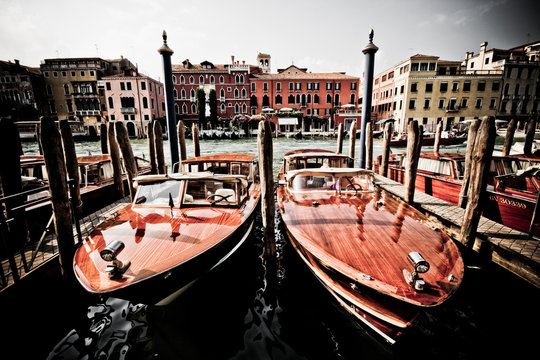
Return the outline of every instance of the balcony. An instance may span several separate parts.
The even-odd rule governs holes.
[[[451,105],[453,106],[448,105],[445,109],[445,110],[447,113],[458,112],[460,110],[460,106],[459,105],[455,106]]]
[[[136,112],[136,108],[132,107],[122,107],[120,110],[122,114],[135,114]]]
[[[74,98],[94,98],[98,97],[98,95],[97,93],[81,92],[73,92],[72,94]]]
[[[101,115],[101,112],[98,110],[76,110],[75,113],[78,116],[97,116]]]

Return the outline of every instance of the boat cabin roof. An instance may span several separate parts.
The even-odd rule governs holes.
[[[203,156],[196,157],[184,160],[182,160],[182,164],[196,163],[203,162],[251,162],[255,159],[255,155],[251,154],[239,153],[226,153],[222,154],[219,154]]]
[[[236,174],[232,175],[228,174],[214,174],[210,172],[200,172],[196,173],[181,173],[163,174],[143,175],[139,176],[134,179],[139,184],[146,184],[157,183],[172,180],[176,181],[191,180],[211,180],[218,181],[239,182],[243,182],[247,181],[247,176],[243,175]]]
[[[95,155],[81,156],[77,157],[77,161],[79,165],[85,165],[90,164],[97,163],[110,160],[110,155],[104,155]]]
[[[297,176],[324,176],[343,177],[347,177],[360,176],[365,175],[372,176],[373,173],[371,171],[359,168],[317,168],[313,169],[304,169],[292,170],[287,172],[286,179],[290,180]]]
[[[349,158],[349,157],[350,156],[339,153],[331,152],[330,151],[326,152],[316,150],[309,152],[296,153],[288,155],[285,155],[285,159],[301,158],[316,157],[330,157]]]

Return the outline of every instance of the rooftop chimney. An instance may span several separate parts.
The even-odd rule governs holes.
[[[234,65],[235,64],[234,60],[235,58],[233,54],[231,57],[231,64]]]
[[[480,50],[481,52],[485,52],[486,48],[487,48],[488,42],[483,42],[480,46]]]

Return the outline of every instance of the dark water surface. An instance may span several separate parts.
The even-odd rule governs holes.
[[[166,307],[149,306],[113,298],[95,298],[84,293],[79,287],[66,284],[52,271],[48,277],[32,286],[32,293],[16,295],[17,303],[10,304],[13,317],[3,313],[2,338],[3,359],[316,359],[432,359],[537,358],[538,331],[536,325],[540,319],[540,291],[500,268],[489,264],[482,269],[468,269],[461,287],[454,296],[440,307],[429,309],[421,315],[417,325],[392,347],[372,335],[348,316],[305,267],[283,235],[281,220],[278,215],[276,219],[276,240],[278,255],[277,260],[265,260],[262,227],[258,216],[255,228],[243,247],[226,262],[196,283],[174,302]],[[309,148],[335,149],[335,139],[296,140],[279,138],[274,143],[274,170],[276,174],[283,153],[292,149]],[[201,154],[230,151],[256,153],[256,139],[234,141],[201,141]],[[98,152],[99,143],[77,143],[78,155]],[[141,156],[147,150],[144,141],[132,141],[135,155]],[[26,154],[36,150],[31,144],[25,144]],[[381,142],[375,142],[375,155],[381,152]],[[348,151],[345,141],[344,152]]]

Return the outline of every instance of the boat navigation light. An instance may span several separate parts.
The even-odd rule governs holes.
[[[416,252],[410,252],[407,257],[408,259],[414,267],[413,272],[408,275],[408,281],[416,290],[420,291],[424,290],[425,284],[424,280],[418,276],[418,274],[425,273],[429,270],[430,266],[429,264],[423,257],[420,253]]]
[[[130,261],[125,261],[123,262],[117,259],[117,255],[123,250],[125,246],[123,242],[118,240],[116,240],[111,243],[104,249],[100,253],[101,258],[105,261],[113,263],[106,267],[106,271],[111,279],[119,278],[127,269],[130,265]]]

